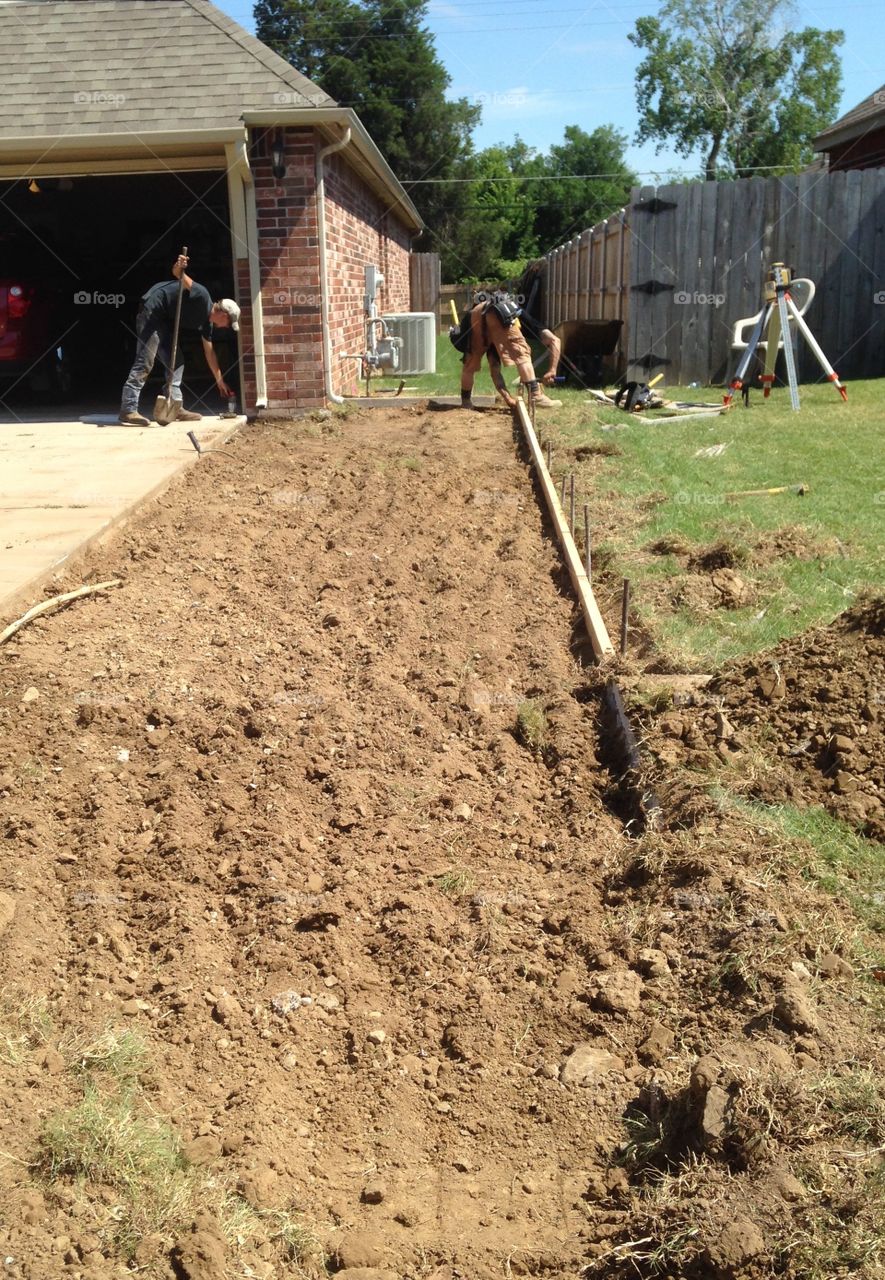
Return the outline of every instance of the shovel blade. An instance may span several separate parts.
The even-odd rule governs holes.
[[[153,419],[162,425],[168,425],[176,419],[179,406],[177,402],[165,396],[161,395],[156,398],[153,414]]]

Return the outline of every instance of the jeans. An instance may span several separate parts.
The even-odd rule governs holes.
[[[134,362],[123,388],[121,404],[121,414],[138,412],[140,395],[155,362],[159,357],[168,382],[172,333],[161,324],[151,320],[146,316],[144,309],[140,309],[136,318],[137,347]],[[177,365],[173,375],[171,396],[173,401],[181,404],[182,398],[181,385],[184,369],[183,362]]]

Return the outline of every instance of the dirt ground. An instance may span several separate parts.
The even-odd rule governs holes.
[[[647,742],[660,763],[708,769],[722,763],[754,771],[748,794],[766,803],[790,802],[805,805],[821,805],[874,840],[885,841],[885,601],[879,599],[851,608],[828,626],[813,629],[749,661],[729,664],[706,685],[676,698],[677,706],[647,723]]]
[[[807,1276],[799,1242],[817,1239],[821,1193],[796,1161],[826,1157],[840,1177],[828,1200],[839,1239],[867,1170],[852,1156],[873,1139],[842,1134],[815,1088],[847,1059],[875,1062],[875,1010],[850,999],[857,978],[845,921],[796,871],[770,875],[764,846],[724,814],[639,842],[608,809],[576,612],[507,415],[394,409],[320,421],[255,426],[193,470],[61,585],[121,576],[123,587],[31,625],[0,651],[1,969],[8,1011],[45,1001],[42,1017],[0,1040],[0,1229],[6,1274],[28,1280],[114,1280],[131,1273],[190,1280],[325,1274],[321,1261],[346,1280],[481,1280],[525,1274],[559,1278],[671,1275],[720,1280]],[[265,1227],[288,1213],[316,1242],[287,1254],[280,1235],[236,1232],[212,1206],[160,1221],[125,1246],[126,1183],[46,1164],[47,1131],[84,1097],[82,1045],[108,1027],[138,1030],[151,1053],[140,1087],[152,1114],[171,1124],[192,1170],[237,1197]]]

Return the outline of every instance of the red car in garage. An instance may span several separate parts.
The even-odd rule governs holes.
[[[32,238],[16,232],[0,232],[0,398],[23,387],[44,394],[66,394],[70,389],[70,363],[65,343],[72,324],[70,298],[65,294],[63,285],[52,279],[51,273],[37,262]]]

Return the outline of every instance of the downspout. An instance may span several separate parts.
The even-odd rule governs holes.
[[[245,239],[249,268],[250,294],[253,325],[253,353],[255,364],[256,394],[256,409],[267,408],[267,390],[264,339],[264,327],[258,242],[257,208],[253,175],[249,163],[246,141],[238,141],[233,144],[235,165],[242,179],[245,201]]]
[[[323,163],[326,157],[345,148],[351,142],[351,127],[347,126],[341,138],[323,148],[316,155],[316,196],[322,329],[324,377],[325,398],[336,404],[344,403],[344,398],[333,391],[332,382],[332,359],[326,245],[326,235],[324,173]]]

